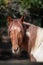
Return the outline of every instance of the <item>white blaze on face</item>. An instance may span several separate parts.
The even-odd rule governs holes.
[[[11,29],[9,30],[18,30],[20,32],[21,31],[20,27],[19,27],[12,25]]]

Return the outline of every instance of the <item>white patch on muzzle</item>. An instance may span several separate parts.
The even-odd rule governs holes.
[[[15,53],[14,49],[12,49],[12,53],[14,54],[18,54],[20,50],[20,49],[19,47]]]
[[[15,53],[14,48],[13,50],[12,48],[12,53],[16,54]]]
[[[32,36],[30,34],[30,32],[26,31],[26,36],[28,37]]]

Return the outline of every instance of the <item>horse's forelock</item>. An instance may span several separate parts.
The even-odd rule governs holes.
[[[15,24],[15,27],[19,28],[19,26],[23,34],[24,34],[24,29],[23,29],[23,26],[21,22],[19,22],[19,19],[15,19],[12,21],[12,23],[10,23],[10,25],[8,26],[8,32],[10,32],[11,31],[11,28],[13,26],[14,27]],[[18,26],[18,27],[17,27]]]

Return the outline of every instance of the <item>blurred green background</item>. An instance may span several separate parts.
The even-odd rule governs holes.
[[[6,17],[10,12],[10,15],[15,17],[20,17],[20,15],[24,15],[25,17],[25,21],[28,22],[29,20],[29,22],[39,26],[43,27],[43,23],[42,25],[43,21],[42,23],[43,19],[43,0],[0,0],[0,27],[5,26],[7,25],[6,21]],[[12,14],[13,14],[14,15],[12,15]]]

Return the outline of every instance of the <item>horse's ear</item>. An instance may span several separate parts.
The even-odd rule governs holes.
[[[11,23],[12,21],[12,19],[9,15],[7,18],[8,23]]]
[[[20,19],[21,24],[22,23],[24,19],[24,17],[23,15]]]

